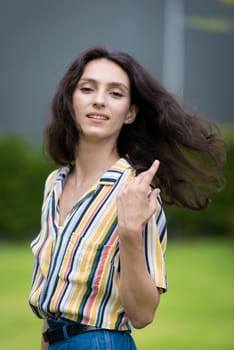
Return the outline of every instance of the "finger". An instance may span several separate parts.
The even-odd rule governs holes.
[[[146,171],[142,173],[142,177],[141,182],[143,185],[148,186],[150,185],[159,167],[160,162],[157,160],[155,160],[152,164],[150,168]]]
[[[155,189],[151,192],[149,200],[151,208],[154,210],[152,211],[155,211],[157,207],[157,198],[160,193],[160,189],[158,188]]]
[[[152,182],[152,179],[156,172],[159,166],[159,161],[157,160],[155,160],[152,164],[147,170],[142,172],[134,178],[139,183],[141,183],[144,179],[148,179],[151,175],[152,178],[151,179]]]
[[[158,199],[156,198],[158,197],[160,193],[160,189],[158,188],[153,189],[150,193],[149,197],[149,201],[153,201],[153,202]]]

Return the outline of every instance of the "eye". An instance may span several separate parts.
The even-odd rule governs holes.
[[[81,92],[85,93],[89,93],[93,91],[93,89],[89,87],[81,87],[79,88]]]
[[[124,97],[123,96],[123,94],[121,92],[117,91],[111,91],[110,93],[113,97],[118,98]]]

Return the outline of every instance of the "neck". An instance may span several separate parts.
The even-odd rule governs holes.
[[[115,146],[112,145],[111,147],[101,142],[99,144],[95,143],[91,143],[79,142],[77,149],[77,157],[75,161],[74,175],[76,179],[76,182],[80,182],[89,181],[89,179],[99,177],[115,163],[119,159],[119,155]]]

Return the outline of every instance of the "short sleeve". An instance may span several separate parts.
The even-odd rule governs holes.
[[[157,287],[158,287],[161,293],[166,292],[167,288],[167,281],[165,263],[164,258],[166,250],[167,242],[167,230],[166,219],[164,211],[162,207],[161,200],[162,199],[158,198],[158,204],[157,209],[155,213],[148,222],[145,226],[143,234],[143,238],[145,253],[146,262],[148,270]]]

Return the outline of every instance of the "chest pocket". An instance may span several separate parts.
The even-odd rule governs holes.
[[[78,282],[88,284],[92,283],[96,279],[101,280],[99,279],[103,278],[108,275],[110,268],[114,268],[117,263],[116,252],[117,247],[117,243],[111,245],[107,245],[91,241],[84,240],[80,242],[77,242],[74,234],[70,241],[60,270],[59,277],[63,280],[78,283]]]

